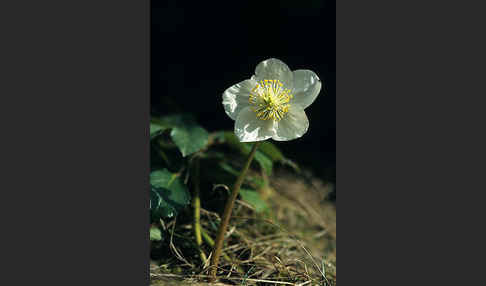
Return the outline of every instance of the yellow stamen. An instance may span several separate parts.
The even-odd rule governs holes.
[[[253,106],[252,108],[258,118],[264,120],[272,119],[277,121],[281,120],[288,111],[290,106],[289,102],[293,95],[291,94],[289,89],[285,89],[280,81],[281,80],[270,80],[266,79],[261,81],[250,91],[249,101]]]

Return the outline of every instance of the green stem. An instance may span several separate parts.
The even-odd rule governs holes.
[[[210,235],[209,235],[205,229],[201,227],[201,231],[203,239],[204,239],[209,246],[214,247],[214,241]]]
[[[245,178],[247,172],[255,154],[260,142],[255,142],[249,154],[246,162],[244,166],[233,187],[232,192],[226,203],[221,222],[217,235],[215,242],[215,245],[213,249],[213,254],[211,258],[210,281],[213,282],[216,280],[217,269],[220,257],[222,250],[224,240],[224,236],[230,219],[233,207],[241,186]]]
[[[193,177],[194,189],[193,205],[194,211],[194,218],[193,225],[194,233],[199,250],[201,259],[203,264],[206,262],[207,258],[205,254],[201,248],[202,242],[201,230],[200,219],[200,197],[199,174],[200,169],[199,164],[199,159],[195,157],[194,168],[194,175]]]

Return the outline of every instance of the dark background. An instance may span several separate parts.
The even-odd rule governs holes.
[[[314,174],[328,180],[335,181],[336,152],[336,82],[335,78],[336,64],[336,34],[335,1],[214,1],[152,1],[151,21],[151,110],[154,115],[182,111],[193,113],[204,127],[210,131],[222,129],[233,130],[234,122],[225,114],[222,103],[222,94],[226,88],[251,77],[257,64],[261,61],[271,57],[282,59],[292,70],[301,69],[309,69],[314,71],[324,83],[321,93],[313,104],[305,110],[310,120],[310,129],[302,138],[287,142],[275,142],[289,158],[304,166],[311,167]]]

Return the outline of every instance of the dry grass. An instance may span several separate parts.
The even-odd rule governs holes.
[[[270,178],[271,186],[261,190],[270,208],[270,212],[266,214],[256,214],[251,206],[241,201],[237,201],[230,224],[226,245],[223,250],[226,257],[222,257],[218,271],[219,282],[212,285],[336,285],[336,211],[335,204],[327,200],[327,196],[332,190],[332,186],[314,178],[306,179],[293,175],[287,171],[279,170]],[[165,249],[166,255],[151,264],[151,275],[152,285],[207,285],[208,263],[203,265],[194,246],[191,222],[175,221],[165,226],[172,235]],[[211,237],[215,237],[219,217],[217,213],[201,210],[201,225]],[[207,242],[203,247],[204,252],[210,256],[211,248]]]

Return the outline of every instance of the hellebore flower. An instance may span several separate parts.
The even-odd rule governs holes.
[[[258,64],[252,77],[228,88],[223,94],[223,103],[225,111],[229,117],[235,121],[235,133],[241,142],[250,142],[261,141],[271,138],[278,141],[286,141],[298,138],[307,132],[309,126],[309,122],[304,111],[316,98],[321,88],[321,81],[315,73],[309,70],[296,70],[292,72],[286,64],[277,59],[271,58]]]

